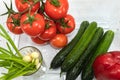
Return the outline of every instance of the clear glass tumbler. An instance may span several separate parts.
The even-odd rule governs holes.
[[[22,80],[39,80],[41,76],[43,76],[45,74],[46,70],[46,65],[44,61],[43,57],[40,51],[40,50],[35,47],[31,46],[26,46],[24,47],[19,50],[21,54],[25,55],[29,53],[29,54],[33,52],[36,52],[40,54],[39,56],[41,64],[38,69],[34,72],[27,74],[22,77]]]

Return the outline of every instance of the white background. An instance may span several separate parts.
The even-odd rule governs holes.
[[[71,34],[67,35],[69,39],[69,41],[73,38],[77,31],[81,22],[85,20],[88,20],[90,22],[95,21],[99,24],[97,25],[100,26],[104,28],[105,30],[112,29],[115,33],[115,38],[109,50],[109,51],[114,50],[120,50],[120,17],[120,0],[68,0],[69,2],[69,9],[68,13],[74,16],[76,23],[76,27],[74,31]],[[59,74],[59,69],[57,70],[49,70],[49,66],[52,59],[59,50],[60,49],[55,49],[50,46],[49,44],[47,45],[38,45],[32,42],[29,37],[24,34],[20,35],[21,36],[15,35],[13,35],[13,34],[9,32],[9,33],[14,41],[15,41],[15,43],[19,48],[26,46],[31,46],[31,45],[36,47],[41,50],[44,60],[45,61],[47,70],[45,75],[41,77],[38,76],[38,74],[33,75],[30,77],[22,77],[15,79],[18,80],[51,80],[64,80],[62,76],[60,79]],[[7,5],[10,5],[10,0],[0,0],[0,14],[1,14],[7,11],[3,3],[3,1],[7,3]],[[2,24],[6,29],[7,30],[5,21],[6,23],[7,16],[0,16],[0,24]],[[0,40],[0,46],[5,47],[5,42],[1,37]],[[13,6],[15,11],[16,10],[15,3],[14,5],[14,0],[11,1],[13,1]],[[0,69],[0,72],[4,70],[2,69]],[[76,80],[80,80],[79,78]]]

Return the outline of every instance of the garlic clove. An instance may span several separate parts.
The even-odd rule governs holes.
[[[26,62],[31,62],[32,60],[32,58],[30,56],[26,55],[23,57],[23,60]]]
[[[35,65],[38,65],[40,62],[41,61],[37,58],[35,61]]]
[[[39,69],[41,65],[41,63],[39,63],[36,65],[36,69]]]
[[[32,52],[31,55],[31,57],[35,59],[39,58],[40,54],[37,52]]]

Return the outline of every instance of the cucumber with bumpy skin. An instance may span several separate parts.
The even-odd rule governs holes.
[[[97,23],[96,22],[92,22],[85,31],[81,38],[72,50],[67,56],[64,61],[61,67],[61,72],[66,72],[75,65],[79,58],[83,53],[84,52],[91,41],[96,31],[97,27]]]
[[[83,34],[87,27],[88,27],[89,23],[88,21],[83,21],[81,24],[79,29],[75,37],[71,40],[69,44],[59,51],[55,57],[53,59],[51,63],[51,64],[50,68],[54,68],[53,69],[60,67],[63,62],[65,58],[76,44]]]
[[[75,66],[68,71],[66,75],[66,80],[75,80],[81,72],[83,67],[84,67],[85,61],[88,60],[89,56],[93,54],[92,53],[95,47],[96,47],[103,35],[104,30],[102,29],[104,28],[98,27],[98,29],[97,29],[95,34],[92,40],[89,45],[85,51],[80,57],[79,61],[75,64]]]
[[[92,65],[96,57],[107,52],[113,40],[114,36],[114,32],[110,30],[106,31],[103,37],[97,47],[95,52],[94,52],[92,56],[88,62],[85,66],[83,72],[82,70],[81,80],[92,80],[94,76],[93,73]]]

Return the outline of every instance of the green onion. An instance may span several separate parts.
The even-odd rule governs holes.
[[[22,55],[19,51],[18,49],[9,35],[3,27],[4,26],[0,25],[0,36],[4,38],[7,42],[6,41],[7,48],[8,49],[6,49],[2,47],[0,47],[0,67],[2,67],[6,69],[7,69],[7,73],[3,73],[3,74],[4,75],[0,76],[0,80],[12,80],[14,78],[28,74],[35,73],[33,72],[37,71],[36,67],[35,62],[25,62],[23,59],[24,55],[23,57]]]
[[[13,41],[6,31],[2,26],[1,24],[0,26],[0,35],[8,41],[16,52],[17,55],[21,57],[22,57],[22,56],[19,51],[15,45]]]

